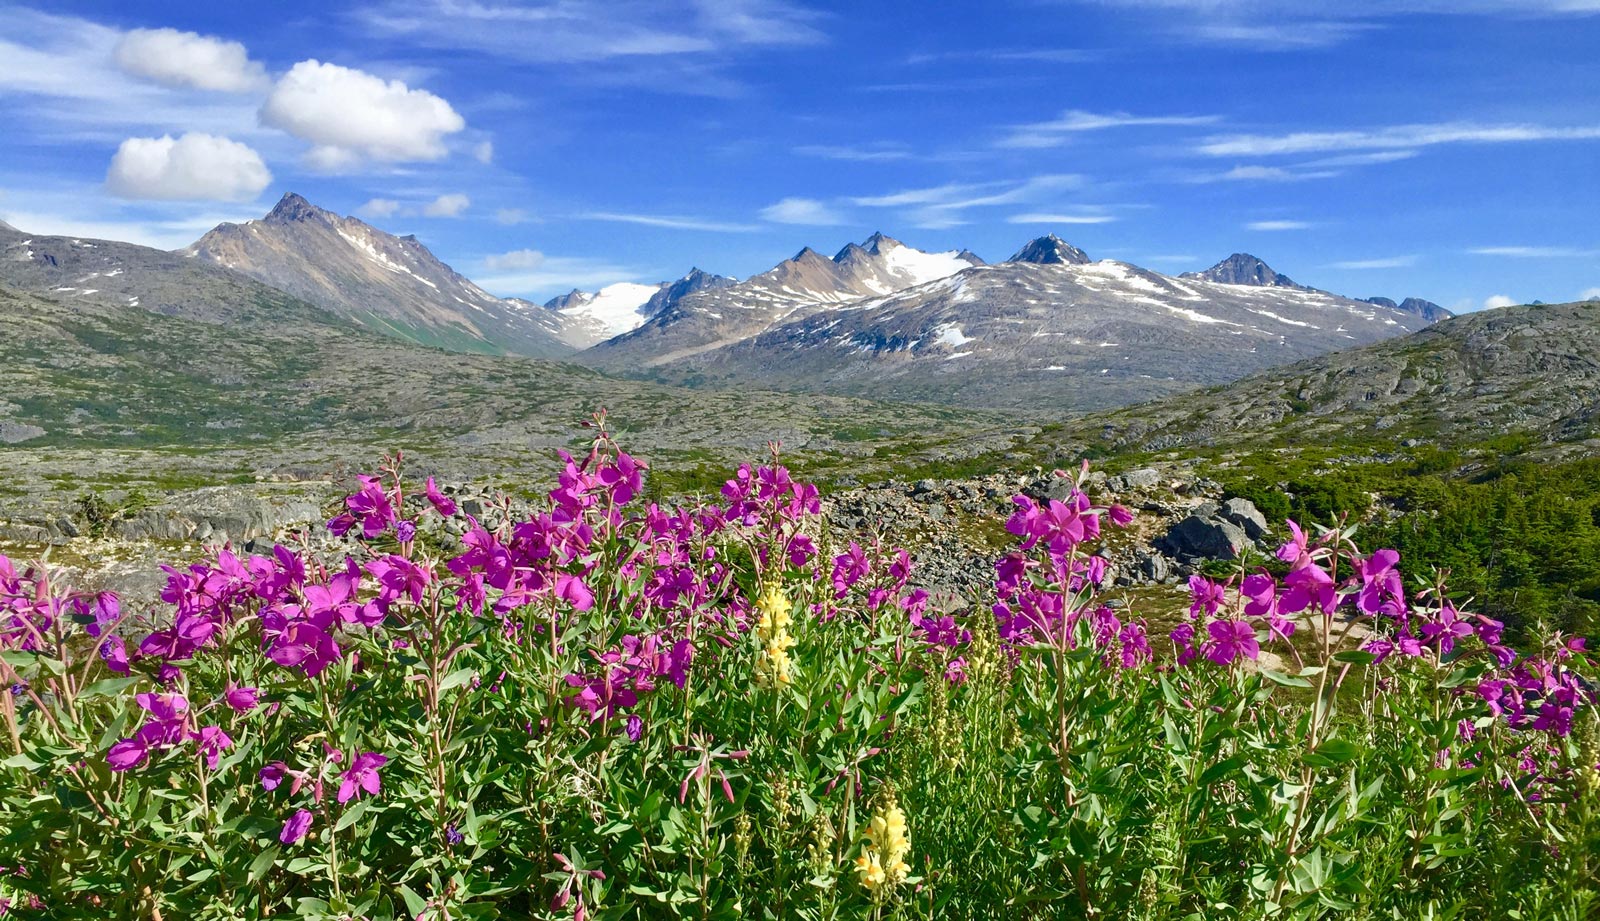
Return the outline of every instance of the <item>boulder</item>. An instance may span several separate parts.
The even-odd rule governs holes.
[[[1121,492],[1131,489],[1148,489],[1157,486],[1161,481],[1161,474],[1153,468],[1140,468],[1111,478],[1108,482],[1114,491]]]
[[[1257,541],[1266,536],[1269,530],[1268,524],[1264,516],[1251,501],[1241,498],[1232,498],[1223,503],[1221,510],[1221,517],[1241,528],[1252,541]]]
[[[1238,558],[1239,552],[1251,543],[1243,529],[1227,520],[1192,515],[1176,523],[1156,544],[1159,549],[1180,560],[1210,559],[1231,560]]]

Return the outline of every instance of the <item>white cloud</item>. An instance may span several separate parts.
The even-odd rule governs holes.
[[[839,215],[822,202],[814,199],[795,197],[788,197],[762,209],[759,215],[765,220],[777,223],[822,226],[836,225],[845,223]]]
[[[249,93],[264,89],[268,82],[266,70],[259,62],[251,60],[244,45],[218,38],[167,28],[154,29],[135,29],[125,34],[117,44],[114,53],[115,62],[124,72],[165,86],[233,93]]]
[[[362,216],[382,218],[396,215],[401,209],[401,203],[393,199],[373,198],[368,201],[357,209],[356,213]]]
[[[884,142],[863,146],[831,145],[804,145],[794,148],[794,153],[803,156],[834,160],[866,162],[879,162],[900,161],[912,159],[913,155],[904,145],[890,142]]]
[[[529,4],[504,0],[389,0],[368,7],[358,15],[373,32],[405,38],[428,47],[466,49],[539,64],[564,64],[637,59],[725,55],[741,48],[797,46],[820,43],[826,37],[812,25],[817,14],[783,0],[692,0],[686,3],[657,0],[566,0],[559,4]]]
[[[351,169],[366,159],[390,162],[439,160],[447,155],[444,136],[463,130],[466,122],[447,101],[425,90],[411,88],[399,80],[386,80],[366,72],[313,60],[299,62],[278,81],[260,111],[261,122],[314,144],[307,161],[315,168],[331,172]]]
[[[470,199],[467,195],[458,193],[451,193],[441,195],[421,207],[422,215],[430,217],[458,217],[470,207]]]
[[[1585,290],[1578,295],[1578,300],[1600,300],[1600,287],[1592,287]]]
[[[545,263],[546,259],[545,255],[540,251],[531,249],[522,249],[487,257],[483,261],[484,266],[489,270],[498,272],[537,269]]]
[[[1131,126],[1191,126],[1213,124],[1221,119],[1218,115],[1138,116],[1123,112],[1109,113],[1096,113],[1080,110],[1068,110],[1055,120],[1014,126],[1008,135],[996,143],[1001,147],[1035,149],[1059,146],[1065,143],[1071,134]]]
[[[1060,192],[1081,187],[1084,181],[1082,176],[1071,174],[1046,174],[1019,181],[1001,181],[977,183],[949,183],[939,186],[911,189],[882,195],[851,198],[853,204],[864,207],[909,208],[908,219],[917,227],[925,229],[942,229],[966,224],[963,212],[975,208],[1005,205],[1037,203],[1050,198]]]
[[[496,211],[495,218],[496,222],[503,225],[513,225],[521,223],[527,220],[528,216],[525,210],[513,208],[501,208]]]
[[[586,258],[547,256],[530,268],[508,267],[499,271],[483,266],[489,272],[475,274],[474,281],[486,290],[505,296],[544,297],[576,288],[593,291],[606,285],[622,281],[638,281],[643,273],[634,268]]]
[[[1309,222],[1294,220],[1265,220],[1247,223],[1245,228],[1255,231],[1272,232],[1308,229],[1314,225]]]
[[[1317,0],[1081,0],[1105,6],[1163,12],[1156,26],[1179,40],[1247,45],[1257,52],[1329,46],[1387,25],[1387,19],[1421,13],[1503,16],[1521,18],[1569,15],[1582,16],[1600,12],[1600,0],[1341,0],[1338,4]]]
[[[1218,157],[1253,157],[1360,150],[1411,149],[1435,145],[1469,143],[1481,144],[1593,139],[1600,138],[1600,126],[1554,127],[1525,124],[1482,124],[1465,122],[1389,126],[1374,129],[1324,132],[1298,132],[1281,135],[1227,135],[1208,138],[1195,149],[1201,154]]]
[[[1241,165],[1222,172],[1191,173],[1183,177],[1183,181],[1193,184],[1209,184],[1223,182],[1246,182],[1250,181],[1273,182],[1295,182],[1336,177],[1342,174],[1335,170],[1302,170],[1296,167],[1283,167],[1252,165]]]
[[[1520,302],[1506,295],[1493,295],[1485,299],[1483,306],[1487,309],[1501,308],[1519,305]]]
[[[1074,225],[1089,225],[1109,223],[1118,219],[1114,216],[1102,214],[1072,214],[1031,212],[1009,216],[1005,221],[1010,224],[1051,224]]]
[[[1600,255],[1600,249],[1588,249],[1560,246],[1495,246],[1470,249],[1470,254],[1519,258],[1588,258]]]
[[[77,146],[87,143],[113,146],[131,134],[201,132],[250,139],[262,132],[256,118],[257,102],[236,95],[179,91],[128,75],[115,64],[115,52],[125,33],[86,19],[50,14],[15,6],[0,6],[0,94],[5,97],[7,124],[25,125],[33,142]]]
[[[107,188],[114,194],[128,199],[246,201],[256,198],[270,183],[273,178],[258,153],[245,144],[203,133],[188,133],[175,140],[169,135],[158,138],[129,138],[122,143],[113,158],[106,179]]]
[[[755,231],[760,229],[757,225],[710,220],[693,217],[653,215],[601,211],[585,213],[577,216],[582,219],[674,229],[714,232],[741,233]]]
[[[1330,265],[1335,268],[1350,270],[1374,270],[1413,267],[1418,261],[1418,257],[1414,255],[1404,255],[1400,256],[1336,262]]]
[[[0,218],[19,230],[41,235],[122,241],[164,250],[173,250],[185,247],[222,222],[242,223],[260,215],[258,211],[232,213],[212,212],[193,214],[186,209],[179,214],[143,218],[109,219],[98,211],[93,217],[79,218],[66,211],[37,210],[37,201],[26,210],[0,207]],[[80,200],[56,202],[68,209],[83,205]]]
[[[495,152],[493,142],[486,140],[474,146],[473,153],[474,158],[483,164],[489,164],[493,162]]]

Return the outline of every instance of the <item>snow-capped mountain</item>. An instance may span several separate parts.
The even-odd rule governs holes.
[[[928,254],[877,232],[859,244],[849,243],[830,259],[808,247],[769,270],[739,283],[705,287],[685,294],[661,308],[635,330],[602,343],[584,353],[580,360],[608,368],[631,369],[668,363],[754,336],[777,324],[827,308],[889,294],[982,264],[982,260],[966,250]]]
[[[575,349],[563,340],[563,321],[557,314],[524,301],[506,300],[493,296],[436,258],[415,236],[396,237],[351,217],[343,217],[316,206],[290,192],[262,220],[221,224],[183,252],[186,256],[232,269],[375,330],[425,344],[458,350],[550,357],[568,354]]]
[[[624,282],[608,285],[595,292],[575,290],[552,299],[542,306],[563,318],[562,339],[575,348],[582,349],[634,330],[684,297],[703,290],[727,287],[737,283],[735,278],[710,274],[696,268],[679,280],[652,285]]]
[[[658,374],[742,382],[782,388],[990,405],[1046,405],[1062,411],[1116,405],[1236,378],[1270,366],[1401,335],[1428,325],[1415,314],[1296,286],[1228,283],[1188,276],[1173,278],[1114,260],[1094,261],[1058,239],[1049,236],[1027,244],[1012,262],[975,267],[886,296],[820,305],[754,334],[685,353],[657,355],[651,362]],[[1262,263],[1250,276],[1283,279]]]

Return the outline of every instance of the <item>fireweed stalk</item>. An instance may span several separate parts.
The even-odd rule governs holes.
[[[331,555],[293,541],[247,558],[224,546],[193,565],[169,567],[160,607],[125,613],[114,595],[78,593],[41,567],[20,568],[0,556],[0,716],[6,724],[0,795],[0,907],[24,917],[541,917],[732,917],[759,909],[794,917],[1038,915],[1043,896],[1060,917],[1180,918],[1241,904],[1237,917],[1424,916],[1449,900],[1478,909],[1545,917],[1549,898],[1579,907],[1591,882],[1597,735],[1593,661],[1581,638],[1549,634],[1513,650],[1502,625],[1462,608],[1438,578],[1407,584],[1396,553],[1360,551],[1345,526],[1309,535],[1293,523],[1271,569],[1244,566],[1229,580],[1193,579],[1191,607],[1159,657],[1143,622],[1113,603],[1102,525],[1128,525],[1127,511],[1089,498],[1083,477],[1061,477],[1065,499],[1016,498],[1008,527],[1018,546],[996,563],[994,594],[942,609],[916,584],[911,552],[825,528],[820,494],[771,457],[738,470],[713,499],[676,508],[639,501],[647,468],[615,443],[599,416],[586,450],[560,457],[555,486],[526,509],[502,499],[473,517],[432,481],[408,484],[399,454],[357,484],[327,525],[347,542]],[[1320,630],[1302,661],[1296,627],[1309,618]],[[1264,649],[1293,664],[1283,673],[1261,665]]]

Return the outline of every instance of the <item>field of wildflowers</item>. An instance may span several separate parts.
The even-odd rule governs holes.
[[[361,483],[328,526],[356,549],[338,560],[291,545],[245,560],[226,549],[169,575],[160,610],[124,611],[114,595],[76,593],[44,568],[0,561],[0,915],[28,918],[1108,918],[1590,918],[1600,911],[1600,714],[1595,661],[1580,637],[1541,634],[1512,648],[1499,622],[1471,612],[1434,574],[1404,573],[1394,551],[1358,549],[1352,528],[1298,528],[1267,567],[1192,582],[1190,617],[1165,636],[1102,602],[1101,530],[1128,525],[1131,513],[1074,490],[1067,501],[1014,500],[1015,549],[996,561],[994,593],[946,614],[914,583],[915,551],[863,543],[824,527],[819,492],[772,462],[740,468],[713,502],[673,509],[639,500],[646,468],[606,435],[602,418],[589,453],[568,458],[540,513],[489,531],[433,486],[407,481],[398,457]],[[458,541],[435,525],[450,517],[465,525]]]

